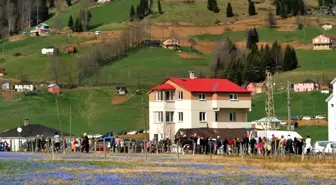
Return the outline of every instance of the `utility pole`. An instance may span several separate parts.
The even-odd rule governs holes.
[[[290,96],[290,83],[291,82],[287,81],[287,98],[288,114],[288,120],[287,127],[288,125],[288,130],[291,130],[291,108],[290,101],[291,103],[290,99],[291,101]]]
[[[70,126],[70,140],[72,136],[72,112],[71,103],[70,106],[70,122],[69,120]]]
[[[146,111],[145,104],[143,96],[141,99],[143,111],[144,126],[145,133],[146,132],[147,122],[146,112],[145,109]],[[147,132],[145,135],[146,142],[148,138],[147,137]]]
[[[55,95],[56,107],[58,118],[59,125],[62,139],[62,142],[63,152],[65,152],[64,147],[65,147],[64,143],[64,139],[62,126],[59,110],[59,103],[57,95]]]

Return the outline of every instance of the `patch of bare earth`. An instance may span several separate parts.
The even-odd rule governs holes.
[[[7,91],[2,91],[2,96],[4,100],[9,101],[13,100],[18,94],[17,92]]]
[[[132,97],[130,96],[114,96],[112,99],[112,104],[121,104],[127,101]]]
[[[192,59],[196,59],[201,58],[199,55],[194,53],[180,52],[179,55],[181,58]]]

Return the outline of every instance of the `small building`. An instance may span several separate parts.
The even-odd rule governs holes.
[[[163,43],[164,48],[172,49],[176,50],[180,48],[179,43],[179,41],[174,38],[170,38],[172,39],[168,39],[165,41]]]
[[[41,23],[37,25],[34,30],[30,31],[31,36],[45,36],[49,34],[50,33],[50,29],[49,25],[48,25],[44,23]]]
[[[98,0],[97,3],[103,3],[110,2],[112,0]]]
[[[324,35],[320,35],[316,37],[313,40],[314,51],[315,50],[330,50],[334,48],[335,46],[335,41],[336,39],[333,37]]]
[[[332,29],[332,25],[328,24],[326,24],[322,26],[322,29],[326,31],[328,31]]]
[[[1,85],[2,89],[3,90],[7,91],[10,90],[10,82],[6,82],[2,83],[2,87]]]
[[[282,121],[278,119],[275,117],[264,117],[264,118],[250,122],[252,123],[252,127],[256,129],[270,130],[273,129],[279,129],[282,122]]]
[[[0,76],[4,76],[5,74],[5,68],[0,68]]]
[[[116,87],[117,93],[117,94],[122,95],[124,95],[128,93],[127,88],[124,86],[118,86]]]
[[[307,80],[306,80],[300,83],[294,84],[294,91],[297,92],[310,92],[316,90],[318,90],[319,85],[313,80],[309,79]]]
[[[326,101],[328,104],[328,140],[331,141],[336,141],[336,91],[332,91],[334,92],[326,99]],[[333,87],[333,89],[336,89],[336,77],[331,83]]]
[[[75,53],[76,52],[76,48],[72,45],[68,45],[65,49],[65,53]]]
[[[31,83],[33,82],[21,82],[19,83],[14,85],[14,90],[17,92],[31,92],[35,90],[35,88],[33,84]]]
[[[54,47],[46,47],[48,48],[43,48],[41,51],[42,54],[44,55],[48,55],[59,54],[59,49]]]
[[[52,93],[53,94],[60,94],[60,87],[58,85],[54,84],[50,84],[48,87],[48,92]]]
[[[248,84],[246,88],[248,91],[255,93],[261,93],[265,91],[264,84],[265,83],[254,83],[252,82]]]
[[[330,92],[329,91],[329,87],[325,85],[323,87],[322,85],[320,92],[323,94],[329,94]]]

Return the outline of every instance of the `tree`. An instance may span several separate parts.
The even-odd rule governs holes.
[[[284,2],[280,1],[280,15],[283,19],[287,18],[287,13],[286,6]]]
[[[82,32],[83,30],[83,29],[80,18],[79,17],[75,20],[74,31],[77,32]]]
[[[208,0],[208,10],[212,11],[216,13],[217,13],[221,10],[218,8],[217,1],[217,0]]]
[[[281,7],[280,9],[281,4],[280,6],[280,0],[279,0],[277,1],[276,2],[276,15],[279,16],[280,15],[280,11]]]
[[[130,15],[130,21],[133,21],[135,17],[135,13],[136,15],[134,8],[133,4],[132,6],[131,4]]]
[[[250,16],[253,16],[257,14],[255,8],[254,2],[252,1],[249,2],[248,12]]]
[[[291,51],[291,65],[290,69],[292,70],[297,68],[298,64],[298,60],[296,54],[296,52],[294,48],[292,48]]]
[[[276,19],[274,15],[273,11],[270,7],[268,10],[267,22],[268,24],[269,29],[270,28],[275,28],[276,26]]]
[[[234,16],[232,8],[230,1],[227,5],[226,16],[229,17],[233,17]]]
[[[51,8],[55,7],[55,0],[48,0],[48,7]]]
[[[160,0],[158,0],[158,8],[159,14],[163,14],[164,13],[162,9]]]
[[[193,37],[189,36],[188,38],[188,42],[190,45],[191,50],[197,43],[196,39]]]
[[[61,74],[64,68],[64,66],[61,61],[59,55],[53,55],[49,56],[49,59],[46,65],[46,69],[48,74],[50,75],[49,78],[55,82],[57,84],[59,84],[61,76],[62,76]]]
[[[92,15],[90,11],[91,10],[85,9],[81,9],[80,12],[80,19],[82,27],[82,30],[85,31],[89,30],[91,26],[91,21]]]
[[[152,14],[153,10],[153,6],[154,2],[155,1],[151,0],[149,2],[149,14]]]
[[[47,6],[47,1],[45,0],[40,0],[39,6],[38,9],[38,16],[39,20],[38,20],[39,22],[43,22],[49,18],[49,10]]]
[[[74,30],[74,24],[72,16],[70,15],[68,22],[68,26],[73,32]]]
[[[292,51],[289,45],[286,46],[286,47],[284,56],[283,61],[282,69],[285,71],[286,71],[290,70],[292,66],[292,61],[291,63],[292,57]]]
[[[258,33],[255,27],[254,29],[250,29],[248,33],[247,40],[247,48],[250,49],[254,46],[259,42],[259,38]]]
[[[68,6],[71,6],[72,5],[71,0],[65,0]]]

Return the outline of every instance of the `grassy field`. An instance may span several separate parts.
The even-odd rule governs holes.
[[[178,52],[160,48],[142,48],[128,54],[124,57],[105,66],[96,74],[92,77],[86,80],[85,83],[89,84],[106,83],[125,84],[129,86],[135,86],[148,89],[153,86],[165,80],[165,78],[176,76],[178,77],[189,76],[188,71],[195,70],[199,74],[201,73],[208,74],[209,69],[207,60],[202,58],[198,59],[185,59],[178,56]]]
[[[312,42],[312,38],[324,33],[324,34],[332,36],[336,36],[336,31],[335,29],[328,31],[323,31],[319,28],[315,27],[309,27],[302,30],[286,31],[279,31],[272,29],[264,27],[262,27],[257,29],[257,30],[259,37],[259,41],[268,42],[272,42],[277,41],[281,43],[286,42],[298,41],[303,44],[311,44]],[[201,40],[206,40],[213,41],[224,40],[228,37],[235,41],[245,41],[247,38],[247,31],[228,31],[218,35],[207,35],[209,34],[202,35],[198,35],[197,38]]]
[[[329,95],[327,94],[322,94],[318,92],[304,93],[297,93],[291,92],[291,114],[294,118],[294,116],[306,116],[327,115],[327,104],[325,101]],[[266,116],[265,111],[265,94],[258,94],[253,97],[252,108],[252,112],[249,113],[248,118],[251,121],[262,118],[262,117]],[[287,92],[278,92],[280,93],[274,92],[275,111],[275,115],[280,119],[287,119]]]
[[[112,104],[112,97],[115,91],[114,87],[109,88],[80,88],[62,93],[60,100],[60,113],[64,131],[70,132],[70,117],[69,110],[71,104],[72,110],[72,128],[73,134],[80,135],[85,132],[93,134],[98,133],[104,133],[108,131],[113,131],[117,132],[123,129],[129,130],[133,129],[144,128],[143,123],[143,113],[141,105],[141,96],[132,96],[131,99],[124,103],[116,105]],[[13,101],[4,101],[0,100],[0,115],[4,118],[0,120],[0,131],[4,131],[5,129],[12,128],[22,123],[25,117],[29,118],[32,124],[41,124],[59,129],[55,100],[55,96],[45,92],[41,92],[34,96],[22,96]],[[146,93],[144,93],[143,97],[147,103],[148,98]],[[134,90],[130,89],[129,90],[134,94]]]

